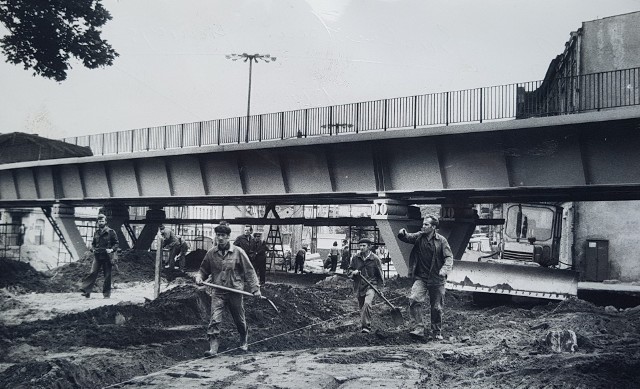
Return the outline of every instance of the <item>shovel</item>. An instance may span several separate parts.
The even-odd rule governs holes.
[[[391,309],[391,313],[392,319],[395,325],[399,326],[404,324],[404,319],[401,312],[399,308],[395,307],[369,280],[360,274],[358,274],[363,281],[374,290],[374,292],[380,296]],[[347,275],[342,275],[345,276]]]
[[[236,289],[223,286],[205,282],[202,284],[217,289],[231,292],[249,296],[254,297],[255,297],[253,294],[248,292]],[[280,312],[279,311],[275,304],[269,299],[268,298],[264,296],[260,296],[261,299],[265,299],[273,308],[278,314]]]

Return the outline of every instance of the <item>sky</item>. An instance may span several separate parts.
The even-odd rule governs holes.
[[[32,75],[32,71],[0,61],[0,133],[25,132],[52,138],[58,138],[241,116],[247,112],[248,63],[228,61],[224,55],[234,53],[269,54],[278,58],[275,62],[254,64],[252,77],[251,114],[265,113],[538,80],[543,78],[551,60],[562,52],[571,32],[580,28],[582,22],[640,10],[640,0],[236,0],[102,0],[114,18],[103,27],[103,35],[120,55],[111,67],[89,70],[74,60],[66,81],[58,82]]]

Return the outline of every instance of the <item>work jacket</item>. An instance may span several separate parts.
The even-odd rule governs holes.
[[[259,289],[259,282],[255,271],[244,250],[229,243],[228,251],[223,252],[216,246],[208,251],[201,264],[199,271],[200,277],[205,281],[211,274],[212,278],[211,283],[240,290],[245,290],[253,293]]]
[[[106,249],[111,249],[115,252],[118,248],[119,242],[116,234],[114,230],[106,226],[102,229],[99,228],[95,231],[92,243],[92,249],[95,254],[106,254]]]
[[[269,247],[267,243],[261,239],[254,238],[251,242],[250,251],[253,253],[254,257],[249,259],[253,259],[256,261],[266,261],[267,253]]]
[[[248,236],[244,235],[239,235],[235,240],[233,244],[237,247],[243,249],[245,253],[246,253],[250,260],[252,260],[255,255],[255,254],[252,250],[252,241],[253,239],[251,235]]]
[[[383,274],[380,260],[374,253],[370,252],[368,257],[364,258],[360,252],[352,257],[348,273],[349,275],[354,270],[358,270],[361,274],[354,276],[354,291],[360,296],[366,295],[367,290],[370,289],[369,285],[361,279],[360,275],[366,278],[371,284],[376,285],[378,289],[384,286]]]
[[[350,264],[350,249],[348,245],[344,245],[342,249],[341,254],[341,263],[340,268],[343,269],[348,269]]]
[[[440,234],[434,232],[434,251],[428,278],[425,280],[428,285],[443,285],[446,281],[446,275],[451,272],[453,265],[453,255],[447,240]],[[408,276],[414,280],[416,277],[416,271],[419,261],[427,259],[421,258],[420,251],[420,245],[426,243],[428,236],[424,232],[420,231],[415,233],[398,234],[398,238],[402,241],[414,245],[409,257]],[[445,275],[440,275],[440,269],[444,269]]]

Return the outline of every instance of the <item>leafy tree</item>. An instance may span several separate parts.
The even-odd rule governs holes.
[[[0,21],[9,33],[0,39],[0,46],[7,62],[15,64],[23,64],[25,69],[33,69],[35,75],[62,81],[66,79],[72,56],[82,61],[84,66],[91,69],[111,65],[118,54],[106,40],[102,39],[100,29],[111,17],[110,13],[103,7],[100,0],[0,0]]]

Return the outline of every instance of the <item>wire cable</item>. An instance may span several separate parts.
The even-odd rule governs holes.
[[[249,346],[264,342],[310,328],[318,325],[336,320],[345,318],[355,313],[360,313],[360,309],[358,309],[338,316],[314,323],[279,334],[252,342],[248,344]],[[189,360],[183,361],[174,365],[166,366],[168,365],[161,365],[161,369],[153,372],[153,374],[165,371],[187,364],[207,359],[212,359],[218,356],[226,354],[240,349],[240,347],[235,347],[218,353],[214,356],[208,357],[201,357]],[[127,384],[135,381],[135,377],[128,380],[106,386],[105,388],[112,388]],[[390,302],[395,301],[406,296],[398,296],[389,300]],[[384,301],[373,304],[372,306],[384,305],[387,304]]]

